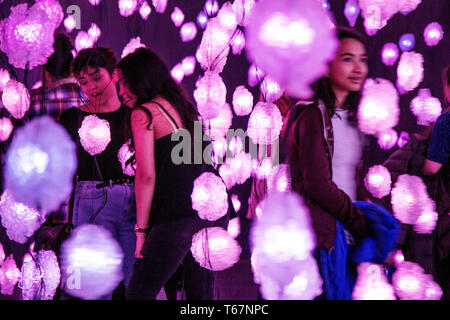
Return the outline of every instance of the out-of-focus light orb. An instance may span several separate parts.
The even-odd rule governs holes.
[[[400,0],[396,2],[398,2],[399,10],[403,15],[405,15],[416,9],[418,5],[423,1],[421,0]]]
[[[245,46],[245,37],[243,32],[239,29],[237,29],[234,34],[234,35],[231,40],[231,42],[230,44],[232,49],[232,53],[236,55],[241,54],[241,53]]]
[[[219,173],[224,182],[228,191],[229,190],[237,183],[234,180],[235,174],[234,176],[234,172],[231,169],[230,163],[228,162],[226,162],[222,164],[219,169]]]
[[[4,261],[6,256],[5,255],[4,249],[2,244],[0,242],[0,268],[1,266],[2,265]]]
[[[74,28],[75,28],[77,23],[73,15],[68,15],[64,20],[64,25],[67,32],[72,32]]]
[[[277,192],[287,192],[291,191],[291,185],[290,170],[289,165],[285,164],[280,164],[274,167],[273,168],[270,174],[267,178],[267,183],[268,193]]]
[[[89,30],[88,28],[88,33],[94,43],[97,42],[100,37],[102,33],[100,28],[99,28],[97,24],[93,23],[91,23]]]
[[[61,6],[57,0],[37,0],[34,5],[44,11],[49,19],[53,25],[53,28],[56,30],[59,26],[63,20],[64,16],[64,12]]]
[[[358,5],[357,0],[347,0],[344,10],[344,14],[351,27],[354,27],[357,19],[360,13],[360,10]]]
[[[10,79],[10,76],[8,71],[4,69],[0,69],[0,92],[3,91],[4,88],[7,83]]]
[[[152,11],[152,10],[150,6],[147,1],[143,1],[141,6],[139,10],[139,14],[141,15],[142,19],[147,20]]]
[[[95,115],[89,115],[83,119],[80,129],[78,131],[80,138],[80,142],[83,147],[89,154],[94,155],[101,153],[105,150],[111,140],[111,135],[109,121],[99,118]]]
[[[253,87],[255,86],[265,77],[265,73],[259,67],[254,64],[251,64],[248,71],[248,82],[249,86]]]
[[[196,65],[197,62],[195,57],[193,56],[188,56],[182,59],[181,65],[184,75],[187,76],[191,75],[194,73]]]
[[[245,116],[251,113],[253,106],[253,97],[252,93],[244,86],[242,85],[236,88],[233,94],[233,107],[234,111],[237,116]]]
[[[6,295],[13,295],[15,286],[19,281],[21,273],[14,259],[13,255],[9,255],[4,261],[0,269],[0,280],[1,294]]]
[[[0,210],[1,222],[6,231],[8,238],[19,243],[25,243],[28,239],[28,237],[32,236],[35,232],[45,220],[38,211],[28,207],[22,203],[16,201],[6,189],[0,199]]]
[[[268,76],[266,76],[263,80],[260,85],[260,91],[263,96],[264,97],[266,102],[274,102],[280,98],[283,94],[283,90],[277,82],[272,79]]]
[[[86,31],[82,30],[78,32],[76,37],[75,40],[75,48],[77,52],[79,52],[84,49],[91,48],[94,46],[94,38],[89,35]]]
[[[198,87],[195,89],[193,94],[196,101],[199,112],[205,119],[214,119],[219,115],[221,107],[225,104],[226,100],[226,87],[220,75],[217,73],[209,71],[206,71],[204,75],[198,83]]]
[[[234,179],[235,183],[239,184],[243,184],[251,175],[253,168],[253,166],[250,154],[243,151],[241,151],[234,156],[231,160],[227,157],[227,162],[229,161],[231,169],[234,175]]]
[[[218,116],[210,120],[204,119],[203,125],[205,134],[209,136],[214,140],[225,136],[230,128],[232,123],[233,116],[231,108],[229,104],[225,103],[224,105],[220,107]]]
[[[191,252],[195,260],[200,266],[213,271],[221,271],[229,268],[239,261],[242,250],[237,241],[224,229],[220,227],[211,227],[202,229],[193,236],[192,239]]]
[[[219,9],[219,2],[218,4],[217,0],[206,0],[204,7],[205,12],[206,12],[209,17],[216,15]]]
[[[121,57],[122,59],[129,54],[134,52],[136,49],[144,47],[143,48],[147,47],[144,45],[146,44],[141,43],[141,41],[140,37],[135,37],[137,38],[131,38],[130,40],[123,50],[122,53]]]
[[[96,6],[102,1],[100,0],[89,0],[89,1],[92,6]]]
[[[441,104],[439,100],[431,95],[430,89],[426,88],[419,89],[418,95],[411,101],[410,106],[412,113],[416,116],[418,125],[427,126],[432,123],[436,121],[442,111]]]
[[[420,83],[423,79],[424,72],[423,65],[424,60],[422,55],[419,53],[413,52],[405,52],[400,56],[400,60],[398,65],[397,72],[398,82],[401,87],[407,91],[414,90]]]
[[[197,28],[194,22],[187,22],[183,24],[180,29],[180,36],[183,42],[187,42],[191,41],[196,37],[197,33]]]
[[[390,66],[394,65],[397,60],[399,56],[399,51],[397,45],[394,43],[387,43],[383,46],[382,51],[382,61],[385,65]]]
[[[255,106],[250,116],[248,123],[247,132],[250,138],[257,144],[273,144],[280,134],[283,124],[282,117],[281,113],[276,105],[272,103],[258,102]]]
[[[2,100],[4,106],[14,118],[19,119],[23,118],[30,106],[30,95],[27,89],[24,84],[13,79],[10,79],[6,84],[3,89]]]
[[[410,136],[408,132],[402,131],[400,134],[400,135],[397,142],[398,147],[401,148],[410,140]]]
[[[130,138],[127,142],[122,145],[118,152],[118,159],[121,164],[123,173],[130,176],[135,176],[136,166],[137,165],[130,163],[127,164],[127,162],[134,154],[134,152],[131,147],[131,140]]]
[[[359,264],[357,268],[358,274],[355,286],[354,287],[352,296],[354,300],[396,300],[393,287],[390,285],[381,265],[373,264],[368,262],[364,262]]]
[[[42,116],[32,120],[18,130],[14,137],[6,155],[5,178],[5,186],[16,200],[45,213],[58,209],[61,203],[68,199],[72,190],[73,179],[77,166],[76,146],[64,127],[48,116]]]
[[[240,232],[240,222],[239,217],[232,218],[229,222],[227,230],[230,235],[235,239],[239,236]],[[237,201],[239,201],[238,198]],[[235,196],[234,194],[233,196]],[[237,209],[236,211],[238,211]],[[236,200],[236,197],[235,198]],[[239,204],[240,206],[240,203]]]
[[[414,231],[420,234],[431,234],[435,228],[437,223],[438,218],[438,214],[430,205],[430,209],[426,210],[424,210],[417,220],[413,227]]]
[[[233,194],[231,197],[231,200],[234,208],[237,213],[239,211],[241,207],[241,203],[239,199],[239,196],[237,194]],[[232,219],[229,221],[233,220],[235,219]]]
[[[302,2],[293,2],[289,0],[280,0],[278,1],[263,1],[255,3],[249,23],[245,30],[247,52],[249,60],[259,66],[291,96],[302,98],[309,97],[312,92],[309,85],[326,72],[328,68],[328,62],[334,55],[338,44],[332,24],[326,23],[332,19],[328,11],[324,11],[318,2],[314,1]]]
[[[181,63],[178,63],[172,68],[170,72],[172,77],[177,83],[181,83],[184,77],[184,72]]]
[[[54,252],[50,250],[48,251],[41,250],[36,255],[34,259],[27,259],[23,264],[21,270],[21,279],[19,285],[22,289],[22,296],[24,300],[52,300],[60,281],[61,276],[57,258]]]
[[[166,11],[167,4],[167,0],[152,0],[152,3],[154,7],[156,12],[160,13],[164,13],[165,9]]]
[[[401,264],[401,263],[405,261],[405,259],[403,253],[399,248],[398,250],[396,250],[393,256],[394,263],[396,267]]]
[[[399,106],[399,96],[393,84],[389,80],[378,78],[369,85],[365,85],[362,94],[362,98],[357,112],[358,124],[361,131],[366,134],[375,135],[385,132],[398,124],[400,111]]]
[[[208,18],[207,14],[205,12],[201,11],[198,15],[196,20],[198,25],[201,29],[203,29],[205,28],[207,24]]]
[[[200,218],[204,220],[214,221],[224,216],[228,211],[228,196],[225,184],[219,176],[209,172],[205,172],[194,180],[193,190],[191,194],[192,208],[197,211]]]
[[[171,15],[171,19],[176,27],[180,27],[181,26],[183,22],[185,17],[183,12],[180,8],[176,6],[173,11]]]
[[[241,0],[237,1],[234,1],[232,5],[234,11],[239,25],[244,26],[248,25],[249,19],[251,18],[253,10],[255,4],[255,0]]]
[[[423,211],[424,209],[428,209],[429,203],[429,199],[425,185],[420,177],[404,174],[399,176],[391,192],[391,201],[394,215],[401,223],[414,225]]]
[[[397,133],[394,129],[391,128],[386,131],[378,134],[378,145],[379,145],[381,149],[388,150],[394,147],[396,144],[398,138],[398,134]]]
[[[119,284],[123,278],[122,263],[124,255],[120,245],[106,229],[98,225],[90,224],[85,224],[74,229],[69,239],[62,243],[61,252],[61,281],[65,284],[64,291],[72,296],[88,300],[95,299],[111,293]]]
[[[254,175],[259,179],[267,179],[270,175],[272,171],[273,167],[272,159],[268,157],[267,157],[260,161],[259,162],[254,169]]]
[[[0,118],[0,142],[4,142],[4,141],[8,140],[13,130],[13,125],[10,119],[8,118],[2,117],[4,118]]]
[[[414,34],[410,33],[408,33],[402,35],[399,40],[399,46],[401,50],[401,51],[405,52],[409,51],[413,49],[415,45],[415,38]]]
[[[442,40],[444,33],[442,26],[438,23],[436,22],[432,22],[426,26],[424,30],[424,37],[425,41],[428,46],[435,46]]]
[[[384,166],[380,165],[375,165],[370,168],[364,180],[365,187],[373,196],[377,198],[381,198],[388,195],[391,191],[391,177],[389,171]]]
[[[233,31],[235,30],[238,24],[237,18],[232,6],[233,5],[229,2],[225,2],[220,9],[218,13],[217,17],[223,27]]]
[[[440,300],[443,294],[443,292],[440,286],[434,281],[432,276],[427,274],[426,275],[427,280],[426,282],[425,295],[423,299],[424,300]]]
[[[118,3],[120,15],[124,16],[125,17],[131,16],[135,11],[137,8],[137,4],[138,4],[136,0],[119,0]]]
[[[243,151],[243,143],[242,139],[238,136],[234,136],[229,140],[228,144],[228,148],[231,152],[231,155],[234,157],[239,153]]]
[[[11,7],[11,14],[0,23],[0,48],[8,57],[9,62],[15,67],[30,70],[39,65],[45,64],[54,51],[53,45],[54,41],[54,23],[50,20],[45,11],[37,5],[28,8],[26,3]]]
[[[397,297],[401,300],[422,300],[424,297],[426,288],[427,278],[422,267],[415,263],[406,261],[397,266],[396,270],[392,276],[392,281],[395,291]]]

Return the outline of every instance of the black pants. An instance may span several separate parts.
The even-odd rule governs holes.
[[[141,252],[144,257],[141,259],[136,259],[134,270],[127,291],[127,299],[132,300],[154,300],[159,292],[176,271],[178,267],[182,264],[184,286],[187,300],[210,300],[214,298],[214,272],[200,266],[194,259],[190,250],[193,235],[204,227],[221,226],[226,228],[228,221],[228,215],[214,222],[201,220],[197,217],[178,220],[157,225],[152,227]]]

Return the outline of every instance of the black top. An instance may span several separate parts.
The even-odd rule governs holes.
[[[118,152],[121,147],[125,143],[131,138],[130,119],[130,114],[131,110],[123,104],[119,109],[113,112],[105,113],[92,113],[80,110],[77,108],[70,108],[61,114],[60,122],[68,131],[72,138],[75,142],[79,141],[78,131],[84,118],[90,115],[94,115],[109,122],[111,134],[111,140],[106,148],[102,153],[95,155],[104,181],[122,179],[130,179],[131,177],[123,173],[122,166],[118,159]],[[101,181],[101,178],[96,167],[94,156],[90,155],[80,144],[78,148],[78,167],[77,172],[78,180],[83,181]]]

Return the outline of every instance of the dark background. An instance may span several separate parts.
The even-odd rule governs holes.
[[[432,95],[440,100],[444,109],[444,98],[441,80],[441,70],[450,63],[450,42],[449,38],[450,28],[450,0],[423,0],[417,9],[406,16],[398,13],[389,20],[387,25],[373,36],[367,36],[367,47],[369,59],[369,78],[385,78],[395,84],[398,60],[393,66],[385,66],[381,61],[381,48],[387,42],[397,43],[403,33],[414,33],[416,42],[413,51],[421,53],[424,57],[424,79],[416,89],[400,96],[400,119],[396,129],[398,134],[404,131],[410,134],[425,129],[416,124],[416,118],[411,112],[409,106],[411,100],[416,97],[420,88],[429,88]],[[138,11],[128,18],[119,15],[118,0],[104,0],[96,7],[91,6],[88,0],[59,0],[64,12],[71,5],[78,5],[81,10],[81,30],[87,31],[92,21],[100,27],[102,34],[96,45],[111,47],[119,59],[123,49],[130,39],[140,35],[142,43],[156,51],[166,62],[170,69],[187,56],[194,56],[201,39],[203,31],[199,26],[197,36],[193,41],[185,43],[180,40],[179,31],[170,18],[174,7],[178,6],[185,14],[185,22],[191,21],[196,22],[197,15],[203,8],[205,0],[168,0],[166,11],[161,14],[156,12],[150,0],[152,12],[146,21],[141,18]],[[252,91],[256,102],[259,94],[257,87],[250,88],[247,82],[247,72],[250,65],[245,56],[245,50],[239,55],[233,55],[231,50],[225,67],[221,75],[227,87],[227,102],[231,105],[232,94],[237,86],[244,85]],[[241,221],[241,234],[238,239],[243,248],[242,258],[249,258],[248,235],[250,223],[245,217],[250,189],[251,179],[244,184],[233,187],[230,192],[238,195],[242,205],[239,214]],[[0,51],[0,68],[7,69],[14,78],[27,84],[30,89],[40,78],[41,67],[36,67],[25,76],[24,70],[16,69],[9,65],[6,55]],[[383,150],[379,147],[375,138],[369,136],[369,142],[364,151],[365,167],[383,162],[397,147],[390,150]],[[444,30],[444,37],[437,46],[429,47],[424,43],[423,32],[425,26],[433,21],[440,23]],[[0,241],[4,246],[6,255],[13,253],[20,268],[27,244],[21,245],[9,240],[0,226]],[[349,26],[343,12],[346,0],[329,0],[331,10],[338,25]],[[203,71],[197,63],[194,74],[183,79],[182,85],[191,98],[196,82]],[[9,15],[10,7],[22,3],[34,4],[34,1],[16,0],[5,0],[0,6],[0,20]],[[232,128],[246,129],[248,117],[234,117]],[[359,15],[355,28],[366,36],[362,16]],[[17,288],[14,296],[0,296],[7,299],[20,297],[20,292]],[[75,29],[69,34],[74,41],[79,30]],[[65,31],[63,22],[58,30]],[[226,1],[218,0],[219,7]]]

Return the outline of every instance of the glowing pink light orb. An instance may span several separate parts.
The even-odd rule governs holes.
[[[407,91],[414,90],[420,83],[423,79],[424,72],[423,65],[424,60],[422,54],[418,53],[412,51],[410,52],[403,52],[400,58],[397,70],[397,74],[398,80],[399,85]]]
[[[100,0],[89,0],[89,1],[92,6],[96,6],[102,1]]]
[[[344,14],[351,27],[354,27],[357,19],[359,15],[360,11],[358,4],[356,0],[347,0],[346,4],[345,5]]]
[[[10,79],[10,76],[8,71],[3,69],[0,69],[0,92],[2,92],[5,86]]]
[[[253,166],[250,154],[245,152],[241,151],[234,156],[231,160],[227,159],[227,161],[230,161],[230,166],[232,171],[234,175],[234,179],[235,183],[239,184],[243,184],[251,175],[253,168]]]
[[[436,22],[432,22],[425,27],[424,32],[424,37],[425,41],[428,46],[435,46],[442,40],[444,33],[442,26],[438,23]]]
[[[172,68],[170,72],[172,77],[177,83],[181,83],[184,77],[184,73],[183,68],[181,63],[178,63]]]
[[[183,22],[185,17],[183,12],[180,8],[176,6],[173,11],[171,15],[171,19],[176,27],[180,27],[181,26]]]
[[[212,119],[208,120],[209,119],[204,119],[203,125],[205,133],[213,139],[218,139],[226,135],[231,126],[233,117],[232,111],[230,105],[226,103],[220,107],[218,116]]]
[[[227,230],[230,235],[234,238],[236,239],[239,236],[240,232],[240,222],[239,217],[232,218],[229,222]],[[239,201],[238,198],[237,201]],[[236,211],[238,211],[237,208]],[[232,195],[235,196],[237,195]],[[236,197],[235,198],[236,200]],[[239,204],[240,206],[240,203]]]
[[[134,13],[137,8],[137,1],[135,0],[119,0],[118,4],[119,8],[119,11],[122,16],[126,17],[130,16]]]
[[[203,29],[206,27],[208,21],[208,17],[205,12],[201,11],[198,15],[196,21],[200,28]]]
[[[229,190],[237,183],[234,180],[235,176],[233,171],[231,169],[230,163],[228,162],[226,162],[222,164],[219,169],[219,173],[224,182],[228,191]]]
[[[400,0],[396,2],[398,2],[399,10],[403,15],[405,15],[416,9],[418,5],[423,1],[421,0]]]
[[[141,15],[142,19],[147,20],[152,11],[152,10],[150,6],[147,1],[143,1],[141,6],[139,10],[139,14]]]
[[[196,37],[197,33],[197,28],[194,22],[187,22],[183,24],[180,29],[180,36],[183,42],[187,42],[191,41]]]
[[[442,111],[441,104],[439,100],[431,95],[430,89],[426,88],[419,89],[418,95],[411,101],[410,106],[412,112],[417,118],[417,122],[419,125],[426,126],[436,121]]]
[[[237,55],[241,53],[245,46],[245,38],[244,34],[241,30],[237,29],[233,37],[232,37],[230,45],[231,45],[232,51],[233,54]]]
[[[10,136],[13,130],[13,125],[10,119],[8,118],[0,118],[0,141],[3,142],[9,139]]]
[[[228,211],[228,196],[225,185],[220,177],[210,172],[205,172],[195,179],[193,189],[191,196],[192,202],[192,208],[197,211],[200,218],[204,220],[214,221],[224,216]]]
[[[391,190],[391,177],[389,172],[384,166],[380,165],[376,165],[371,167],[368,172],[364,180],[365,186],[372,195],[377,198],[381,198],[389,194]]]
[[[235,90],[233,94],[233,108],[236,115],[240,116],[244,116],[249,115],[253,108],[253,96],[251,92],[243,86],[238,86]]]
[[[205,11],[210,17],[216,15],[219,9],[219,2],[218,4],[217,0],[207,0],[205,3],[204,7]]]
[[[401,250],[396,250],[396,251],[393,256],[394,263],[397,268],[401,263],[405,261],[405,259],[403,254]]]
[[[358,274],[355,286],[352,295],[354,300],[396,300],[393,287],[390,285],[386,276],[384,273],[382,266],[366,262],[359,264],[357,270]]]
[[[47,16],[53,25],[53,29],[57,29],[63,20],[64,16],[64,12],[61,6],[57,0],[37,0],[34,5],[35,6],[36,6],[45,12]]]
[[[111,135],[109,122],[106,120],[98,118],[96,115],[90,115],[85,117],[78,132],[80,137],[80,142],[83,147],[89,154],[94,155],[101,153],[104,151],[111,140]]]
[[[283,90],[277,82],[272,79],[268,76],[266,76],[261,83],[260,87],[260,91],[263,96],[264,97],[266,102],[274,102],[280,98],[283,94]]]
[[[197,106],[200,113],[205,119],[213,119],[217,117],[220,112],[220,108],[225,104],[226,100],[226,87],[220,75],[216,73],[210,71],[206,71],[204,75],[198,83],[198,87],[194,91],[194,97],[197,103]]]
[[[167,4],[167,0],[152,0],[152,3],[154,7],[156,12],[160,13],[164,13],[165,9],[166,11]]]
[[[415,38],[414,34],[410,33],[408,33],[402,35],[399,40],[399,46],[400,48],[403,52],[412,50],[414,48],[415,44]]]
[[[30,95],[27,89],[23,83],[10,79],[6,84],[3,89],[2,100],[3,104],[13,117],[17,119],[21,119],[26,113],[30,106]]]
[[[248,123],[247,132],[250,138],[257,144],[270,144],[274,143],[279,136],[283,125],[282,116],[280,111],[276,105],[272,103],[258,102],[254,108],[250,116]]]
[[[248,23],[252,15],[253,9],[255,4],[255,0],[241,0],[239,1],[234,1],[232,5],[239,25],[244,26],[248,25]]]
[[[11,295],[14,293],[14,289],[19,280],[21,276],[21,273],[12,254],[6,258],[1,267],[0,272],[0,280],[1,294],[6,295]]]
[[[398,266],[392,277],[392,281],[397,297],[401,300],[421,300],[425,297],[426,283],[427,278],[422,267],[415,263],[407,261],[405,261]]]
[[[220,9],[217,16],[222,26],[226,28],[227,29],[234,31],[236,28],[238,24],[237,18],[232,6],[233,5],[229,2],[225,2]]]
[[[426,276],[427,280],[425,291],[425,295],[424,300],[440,300],[443,294],[443,292],[440,286],[434,281],[432,276],[427,274]]]
[[[431,234],[436,227],[437,222],[438,218],[438,213],[430,207],[427,211],[427,209],[423,210],[422,214],[419,216],[415,224],[414,225],[414,231],[420,234]],[[431,198],[430,201],[432,201]]]
[[[89,35],[93,42],[97,42],[100,37],[102,33],[100,28],[99,28],[97,24],[93,23],[92,22],[88,31],[88,35]]]
[[[135,51],[136,49],[144,47],[144,48],[146,47],[145,44],[142,44],[141,41],[140,37],[135,37],[137,38],[131,38],[127,45],[125,47],[122,52],[121,58],[123,58],[129,54]]]
[[[181,63],[182,69],[185,76],[188,76],[193,74],[195,70],[196,64],[197,62],[195,57],[193,56],[188,56],[184,58],[183,59]]]
[[[276,192],[287,192],[291,191],[291,185],[290,170],[289,165],[285,164],[280,164],[274,167],[273,168],[270,174],[267,178],[267,187],[269,193]]]
[[[254,171],[255,171],[255,176],[259,179],[267,179],[270,175],[272,171],[273,167],[272,159],[267,157],[258,163]]]
[[[134,152],[131,147],[131,140],[130,138],[127,142],[122,145],[118,152],[118,159],[121,164],[123,173],[130,176],[135,176],[136,166],[137,165],[130,163],[127,164],[127,162],[134,154]]]
[[[332,19],[328,11],[324,11],[319,3],[314,1],[302,2],[293,2],[289,0],[281,0],[277,1],[262,1],[255,4],[250,21],[245,30],[246,36],[246,47],[249,60],[262,68],[273,79],[292,96],[302,98],[311,96],[310,84],[327,72],[328,67],[327,63],[334,55],[338,44],[332,25],[328,22]]]
[[[385,132],[378,134],[378,145],[379,145],[381,149],[388,150],[394,147],[396,144],[398,138],[398,134],[393,128],[389,129]]]
[[[258,67],[254,64],[253,64],[249,67],[248,74],[248,82],[249,86],[253,87],[257,85],[265,76],[265,73]]]
[[[221,271],[229,268],[239,261],[242,250],[238,243],[227,231],[220,227],[211,227],[202,229],[193,236],[192,239],[191,252],[195,260],[201,266],[207,269],[215,271]]]
[[[231,151],[231,155],[234,157],[239,153],[243,151],[243,143],[242,139],[238,136],[233,136],[229,141],[228,145],[228,149]]]
[[[359,0],[358,3],[361,10],[362,17],[364,18],[364,26],[368,35],[371,36],[375,34],[386,25],[388,20],[398,11],[398,5],[397,1],[381,0]]]
[[[378,78],[369,85],[365,85],[362,94],[362,98],[357,112],[358,124],[361,131],[367,134],[377,135],[386,131],[396,126],[399,120],[400,109],[399,108],[399,96],[394,86],[389,80]]]
[[[94,39],[85,31],[82,30],[78,32],[76,37],[75,40],[75,47],[77,51],[78,52],[79,52],[84,49],[93,47],[94,45]]]
[[[74,28],[75,28],[77,23],[73,15],[68,15],[64,20],[64,25],[67,32],[72,32]]]
[[[397,60],[399,56],[399,51],[397,45],[394,43],[387,43],[383,46],[382,51],[382,61],[385,65],[392,66]]]

